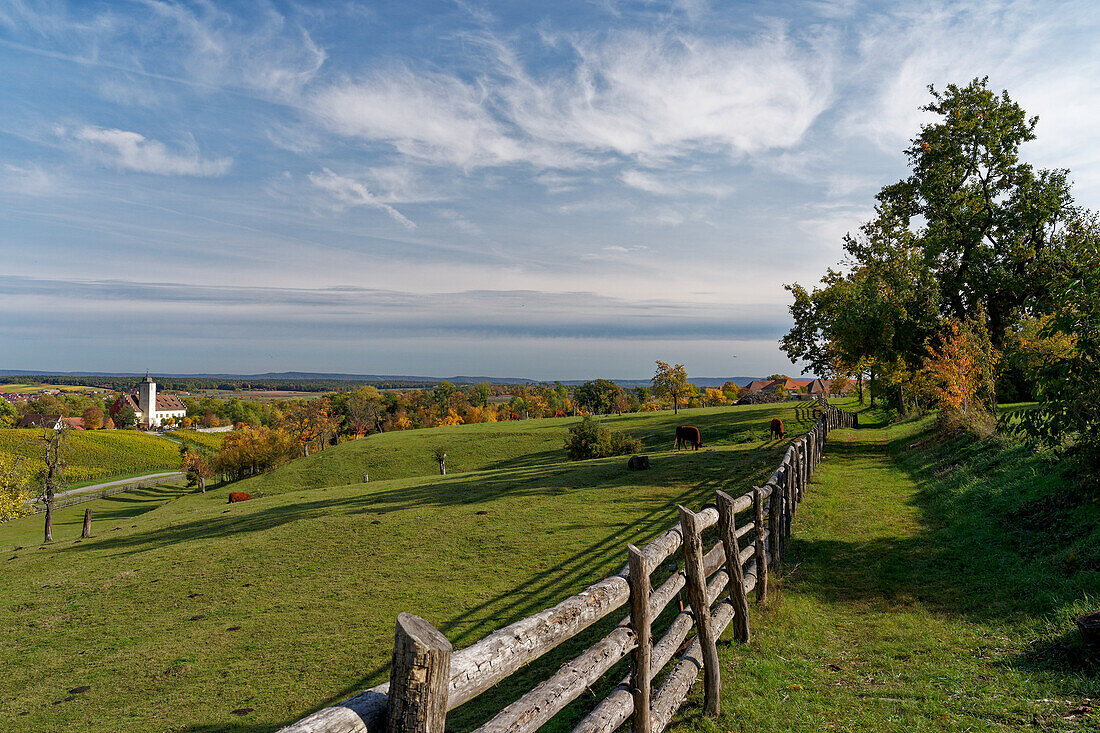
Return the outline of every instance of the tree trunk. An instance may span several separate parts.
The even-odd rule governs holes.
[[[201,476],[198,479],[199,486],[202,493],[206,493],[206,478]]]
[[[678,415],[678,399],[676,395],[673,396],[674,402],[674,414]]]
[[[47,493],[45,518],[44,537],[44,542],[53,542],[52,529],[52,517],[54,505],[53,492],[51,491]]]
[[[446,475],[445,461],[445,457],[439,460],[439,465],[440,475]]]
[[[91,517],[92,515],[91,508],[86,508],[81,537],[82,539],[91,537]]]
[[[863,373],[861,369],[857,376],[857,385],[859,398],[859,402],[862,406],[865,402],[864,392],[863,377]]]
[[[874,388],[874,373],[872,369],[869,374],[869,379],[868,388],[870,392],[870,407],[875,408],[875,400],[876,398]]]

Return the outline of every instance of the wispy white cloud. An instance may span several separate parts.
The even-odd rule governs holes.
[[[404,155],[424,161],[469,167],[520,162],[529,156],[523,145],[507,132],[503,124],[495,119],[486,107],[484,91],[451,75],[431,73],[415,73],[405,67],[352,82],[344,82],[322,89],[313,97],[310,107],[329,128],[340,134],[388,144]]]
[[[628,186],[650,193],[661,195],[669,195],[675,192],[672,188],[658,180],[650,174],[635,169],[632,169],[621,172],[620,177],[621,181]]]
[[[70,132],[61,127],[60,133],[83,145],[109,163],[119,168],[160,175],[175,175],[209,177],[221,176],[228,172],[232,164],[232,158],[203,158],[193,143],[186,150],[173,151],[160,141],[149,139],[137,132],[89,126],[83,126]]]
[[[622,261],[636,258],[646,251],[648,247],[644,245],[627,246],[617,245],[610,245],[601,248],[598,252],[589,252],[581,255],[581,260],[592,261],[596,260],[613,261]]]
[[[1021,0],[1007,3],[974,2],[951,4],[942,3],[903,5],[886,12],[868,13],[859,27],[858,65],[852,69],[861,89],[842,125],[851,135],[864,136],[892,150],[915,136],[921,122],[930,118],[918,108],[929,101],[927,85],[934,84],[942,89],[948,82],[967,83],[971,78],[989,75],[993,88],[1008,87],[1018,96],[1020,89],[1058,79],[1072,80],[1096,68],[1096,33],[1100,28],[1100,14],[1094,4],[1065,3],[1056,11],[1048,3]],[[1080,53],[1051,53],[1052,47],[1079,48]],[[1058,103],[1044,106],[1052,111],[1068,99],[1058,96]]]
[[[207,83],[229,86],[239,85],[282,97],[293,95],[315,76],[327,58],[326,52],[314,42],[306,30],[290,22],[270,5],[258,4],[255,17],[247,19],[225,12],[212,3],[201,3],[191,6],[157,0],[142,0],[153,12],[153,30],[172,42],[167,47],[183,49],[185,63],[191,74]]]
[[[35,163],[29,163],[25,165],[4,164],[0,171],[0,190],[10,193],[32,196],[44,196],[55,195],[64,191],[65,187],[62,176],[56,173],[49,172],[40,165]]]
[[[323,144],[321,135],[311,126],[273,121],[264,129],[264,133],[270,142],[280,149],[297,154],[310,154],[315,153],[322,149]]]
[[[578,60],[571,74],[540,86],[525,81],[521,75],[502,93],[511,117],[520,128],[539,139],[648,160],[658,160],[700,149],[717,150],[736,157],[772,148],[794,145],[831,101],[831,58],[825,49],[796,41],[783,33],[747,40],[718,41],[681,34],[633,31],[567,38]]]
[[[284,100],[294,96],[317,75],[328,57],[326,51],[312,40],[310,33],[265,2],[249,6],[250,14],[233,14],[208,1],[187,4],[163,0],[137,0],[125,13],[108,5],[49,3],[29,4],[20,0],[10,0],[0,7],[0,25],[16,32],[28,32],[36,43],[48,43],[64,49],[64,53],[25,45],[24,50],[84,65],[113,69],[144,77],[204,87],[241,89]],[[135,36],[143,41],[138,46],[133,43]],[[122,93],[117,87],[107,93]]]
[[[441,209],[437,213],[449,222],[455,229],[474,236],[480,236],[485,232],[477,225],[470,221],[460,213],[452,209]]]
[[[729,194],[733,191],[730,186],[713,182],[706,175],[694,175],[690,177],[677,173],[659,176],[648,172],[636,169],[628,169],[620,173],[619,179],[627,186],[660,196],[687,196],[704,195],[719,198]]]
[[[364,206],[382,211],[406,228],[413,229],[417,225],[393,207],[381,201],[368,190],[364,184],[352,178],[341,176],[326,168],[321,173],[309,173],[308,178],[316,188],[329,194],[329,205],[339,210],[354,207]]]
[[[796,143],[831,100],[830,57],[825,47],[799,42],[780,32],[749,41],[720,42],[662,32],[614,32],[600,37],[576,36],[548,39],[549,44],[569,43],[575,60],[570,69],[548,76],[532,77],[512,44],[489,34],[470,38],[485,51],[487,64],[481,77],[468,82],[455,75],[403,67],[328,86],[312,96],[309,106],[324,124],[339,134],[389,144],[402,154],[430,162],[473,167],[523,163],[538,167],[567,169],[592,166],[595,155],[615,155],[656,162],[698,150],[717,151],[735,158]]]
[[[153,89],[149,84],[136,81],[131,78],[124,78],[122,75],[105,79],[97,85],[100,97],[114,104],[151,109],[155,109],[164,105],[166,100],[170,96],[162,91]]]

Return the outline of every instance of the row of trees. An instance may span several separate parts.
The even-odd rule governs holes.
[[[929,86],[932,100],[924,109],[936,118],[923,126],[906,151],[911,175],[879,191],[874,217],[843,242],[847,258],[840,269],[829,269],[815,288],[792,284],[794,326],[780,343],[793,361],[803,361],[814,371],[873,377],[876,391],[900,412],[935,403],[972,421],[988,423],[998,401],[1038,399],[1041,407],[1027,415],[1023,430],[1044,445],[1100,446],[1100,404],[1091,374],[1100,359],[1100,233],[1094,214],[1074,204],[1067,170],[1036,168],[1020,158],[1020,145],[1034,139],[1037,122],[1006,94],[990,91],[987,79],[976,79],[964,86],[950,85],[943,92]]]
[[[113,403],[113,398],[106,398],[96,395],[73,393],[74,394],[41,395],[15,405],[0,398],[0,428],[9,428],[14,426],[21,416],[28,414],[58,414],[64,417],[82,417],[86,426],[90,429],[100,429],[109,421],[108,406]]]
[[[616,414],[672,408],[722,405],[736,401],[743,390],[731,381],[719,388],[701,388],[687,382],[684,366],[659,362],[651,387],[640,386],[628,390],[605,378],[570,387],[560,383],[505,386],[486,382],[460,386],[444,381],[429,389],[382,390],[370,385],[309,399],[267,400],[181,396],[187,416],[169,424],[178,427],[213,427],[242,424],[255,427],[282,428],[293,434],[314,434],[307,443],[323,435],[356,436],[376,432],[462,424],[588,414]],[[130,408],[109,412],[121,394],[113,394],[103,398],[86,395],[44,395],[15,408],[0,399],[0,427],[12,427],[22,413],[60,414],[66,417],[83,417],[85,429],[137,427],[136,417]]]
[[[205,453],[195,448],[182,451],[181,466],[195,485],[203,486],[206,478],[217,474],[227,481],[263,472],[297,456],[307,455],[340,441],[376,432],[417,428],[573,415],[607,414],[660,409],[664,407],[723,405],[736,400],[743,390],[730,381],[721,389],[700,389],[688,383],[684,366],[659,363],[652,387],[623,388],[609,380],[597,379],[569,389],[560,383],[501,387],[484,383],[460,387],[445,381],[428,390],[382,391],[370,386],[311,399],[249,404],[240,400],[220,401],[209,398],[186,401],[189,413],[215,414],[215,420],[233,419],[239,429],[227,434],[220,452]]]
[[[371,433],[418,428],[586,414],[608,414],[656,410],[684,406],[715,406],[735,401],[744,390],[730,381],[721,388],[701,389],[687,382],[682,365],[666,366],[674,374],[672,383],[664,376],[654,378],[654,386],[626,389],[607,379],[597,379],[570,388],[560,383],[505,386],[484,383],[460,386],[445,381],[430,389],[380,391],[372,386],[362,386],[352,391],[335,393],[312,399],[263,402],[236,399],[222,400],[210,397],[184,400],[188,413],[188,425],[205,426],[245,423],[256,427],[282,428],[318,449],[323,438],[354,437]]]

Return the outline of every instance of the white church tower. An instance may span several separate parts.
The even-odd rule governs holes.
[[[147,373],[138,386],[138,402],[143,422],[150,427],[154,427],[159,424],[156,414],[157,403],[156,398],[156,384]]]

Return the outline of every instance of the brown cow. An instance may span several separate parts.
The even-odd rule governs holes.
[[[252,498],[248,493],[242,492],[231,492],[228,496],[228,503],[235,503],[239,502],[246,501]]]
[[[682,445],[686,448],[691,445],[695,451],[702,447],[700,431],[697,427],[691,426],[677,426],[675,434],[675,447],[678,451]]]
[[[785,432],[784,425],[781,419],[777,418],[771,420],[770,429],[771,438],[781,438],[785,437]]]

